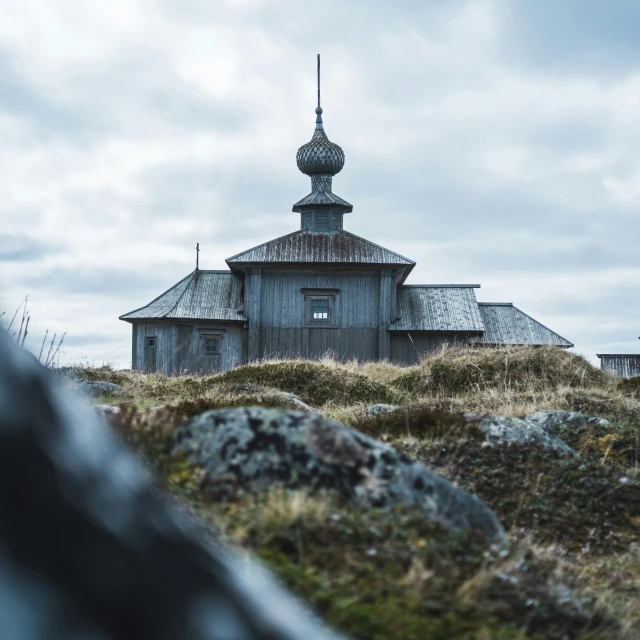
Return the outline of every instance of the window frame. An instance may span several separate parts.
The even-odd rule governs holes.
[[[319,289],[301,288],[304,298],[304,311],[303,328],[339,328],[336,322],[337,300],[339,289]],[[328,319],[313,319],[313,302],[318,300],[328,301]]]
[[[145,335],[144,342],[144,348],[147,349],[156,349],[157,347],[157,337],[156,335],[148,336]],[[151,340],[153,340],[153,344],[149,344]]]
[[[198,329],[200,344],[198,351],[203,356],[222,356],[222,342],[225,331],[223,330],[201,328]],[[206,351],[207,339],[212,339],[216,340],[216,351]]]

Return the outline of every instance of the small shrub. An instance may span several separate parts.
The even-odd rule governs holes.
[[[445,349],[423,359],[422,364],[428,379],[429,389],[437,392],[454,394],[480,390],[488,388],[534,390],[561,386],[576,387],[603,384],[608,380],[608,375],[593,366],[584,358],[557,347],[497,347],[493,348],[473,348]]]
[[[294,393],[306,402],[314,406],[321,406],[328,403],[339,404],[353,404],[357,402],[370,403],[397,403],[405,397],[398,391],[359,373],[355,373],[339,367],[331,367],[320,363],[301,361],[288,362],[266,363],[242,366],[208,379],[207,386],[223,384],[244,383],[263,385]]]
[[[462,415],[418,405],[399,408],[399,409],[374,416],[360,415],[349,421],[350,426],[378,439],[383,435],[394,437],[408,436],[428,440],[439,439],[451,437],[466,437],[475,436],[472,429],[466,423]]]
[[[635,376],[630,378],[619,381],[618,387],[622,392],[627,393],[636,397],[640,398],[640,376]]]

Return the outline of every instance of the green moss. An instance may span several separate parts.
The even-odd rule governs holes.
[[[208,379],[207,386],[237,384],[245,383],[263,385],[294,393],[306,402],[314,406],[321,406],[328,403],[347,405],[360,402],[367,403],[398,403],[405,397],[399,390],[393,389],[366,376],[335,367],[330,367],[317,362],[293,362],[270,363],[242,366]]]
[[[447,444],[424,444],[415,454],[434,470],[442,473],[482,499],[499,517],[507,529],[524,528],[540,543],[559,543],[572,550],[593,549],[601,553],[624,548],[632,540],[640,540],[640,531],[636,523],[640,521],[640,488],[633,482],[620,482],[620,472],[594,461],[581,458],[569,458],[551,450],[529,445],[513,445],[501,447],[487,447],[477,442],[467,441]]]
[[[551,638],[580,638],[585,631],[594,634],[607,622],[589,606],[582,614],[554,599],[549,588],[551,568],[532,556],[523,557],[515,547],[504,547],[492,555],[485,552],[463,533],[453,534],[436,523],[428,523],[418,511],[401,509],[383,511],[356,509],[333,502],[324,512],[280,518],[259,495],[240,503],[210,506],[208,511],[222,527],[232,541],[257,553],[291,590],[311,603],[323,618],[355,639],[378,639],[397,638],[422,640],[496,638],[512,640],[528,637]],[[537,602],[537,612],[532,608],[531,601]]]
[[[428,440],[449,438],[474,437],[478,434],[477,429],[468,425],[461,414],[452,413],[424,406],[409,406],[374,416],[356,416],[348,425],[378,439],[382,435],[394,437],[410,436]]]

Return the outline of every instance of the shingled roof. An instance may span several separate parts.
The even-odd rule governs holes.
[[[121,316],[120,319],[126,321],[164,318],[233,321],[246,321],[242,308],[242,279],[228,271],[196,270],[145,306]]]
[[[474,289],[480,285],[406,285],[398,288],[397,309],[397,314],[401,318],[395,323],[391,323],[390,331],[413,331],[482,332],[485,328],[479,311]]]
[[[410,270],[415,265],[414,261],[349,232],[343,230],[331,233],[311,233],[300,230],[290,234],[274,239],[231,257],[225,261],[231,266],[246,263],[309,263],[398,265],[406,267]]]
[[[485,334],[473,342],[478,344],[497,345],[503,344],[520,345],[554,345],[568,348],[575,346],[570,342],[520,310],[511,303],[479,303],[479,308],[485,327]]]

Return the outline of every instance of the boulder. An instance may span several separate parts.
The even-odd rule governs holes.
[[[400,408],[396,405],[380,403],[369,406],[366,411],[367,415],[374,416],[394,411]]]
[[[239,558],[209,540],[178,508],[158,491],[139,459],[122,445],[86,403],[74,399],[51,381],[39,364],[35,363],[0,331],[0,559],[0,638],[47,640],[51,638],[152,638],[158,640],[336,640],[336,636],[281,588],[258,564]]]
[[[82,382],[77,385],[76,389],[82,393],[90,397],[95,398],[102,396],[107,396],[121,398],[131,398],[131,395],[122,387],[116,384],[104,381],[91,381],[89,382]]]
[[[574,450],[558,437],[548,433],[544,427],[527,419],[466,413],[464,417],[467,421],[476,425],[484,435],[488,445],[496,446],[514,444],[529,444],[551,449],[566,455],[577,455]]]
[[[440,521],[452,530],[471,529],[487,541],[500,538],[505,534],[495,515],[480,499],[455,486],[420,463],[411,460],[391,447],[341,424],[319,416],[292,410],[253,407],[212,410],[192,419],[175,432],[174,456],[187,459],[202,471],[201,480],[212,498],[219,499],[242,486],[254,489],[268,488],[276,483],[287,488],[334,492],[349,500],[368,506],[383,507],[402,505],[419,507],[428,519]]]
[[[606,427],[612,423],[606,419],[572,411],[560,410],[548,410],[533,413],[525,418],[528,422],[541,426],[543,429],[557,431],[561,432],[563,427],[570,427],[587,428],[595,426],[600,427]]]

